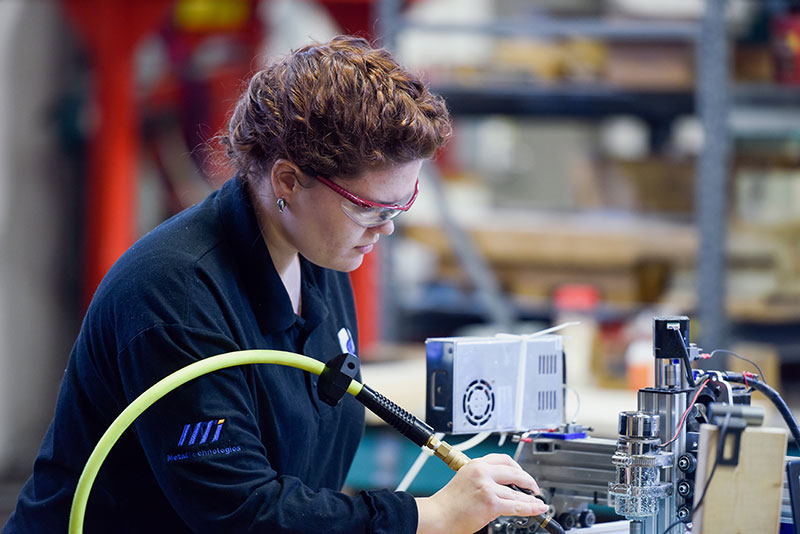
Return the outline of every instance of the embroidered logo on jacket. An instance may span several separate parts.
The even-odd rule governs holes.
[[[214,420],[185,424],[177,444],[177,448],[183,448],[208,444],[212,444],[220,440],[225,419],[214,419]],[[183,460],[230,455],[242,451],[242,446],[220,446],[215,448],[201,447],[188,451],[182,451],[166,454],[167,463],[183,461]]]

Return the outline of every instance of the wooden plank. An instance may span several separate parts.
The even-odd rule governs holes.
[[[695,513],[693,533],[698,534],[753,534],[778,534],[783,482],[783,468],[787,445],[787,434],[782,428],[748,428],[742,434],[738,466],[718,465],[701,508]],[[719,427],[703,424],[701,428],[695,497],[695,507],[702,494],[716,458]],[[732,451],[733,437],[730,432],[726,438],[724,457],[729,457]]]
[[[674,224],[658,224],[651,221],[623,224],[618,221],[609,222],[599,218],[583,218],[560,215],[554,225],[553,218],[533,217],[525,218],[493,214],[490,218],[464,226],[483,256],[492,264],[507,265],[541,265],[598,267],[611,268],[629,267],[644,260],[663,260],[675,264],[690,265],[694,259],[697,245],[695,232],[690,226]],[[431,247],[442,255],[451,254],[450,245],[439,225],[406,223],[403,228],[404,235]]]

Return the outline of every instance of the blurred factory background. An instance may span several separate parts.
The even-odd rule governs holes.
[[[354,274],[365,372],[392,377],[379,389],[421,415],[424,398],[424,340],[430,336],[530,332],[576,318],[582,322],[568,330],[568,380],[589,419],[608,415],[607,427],[593,419],[587,423],[614,431],[618,407],[602,408],[604,401],[622,396],[631,408],[635,389],[650,383],[653,315],[686,314],[694,321],[693,339],[706,349],[731,349],[761,364],[766,379],[795,406],[800,355],[800,2],[793,0],[319,0],[0,0],[0,473],[0,521],[5,521],[51,417],[59,383],[86,304],[104,271],[133,240],[179,210],[198,201],[230,176],[213,143],[247,76],[267,59],[312,40],[325,40],[339,33],[358,33],[388,47],[447,99],[456,127],[454,140],[423,173],[419,202],[399,220],[397,232]],[[413,446],[378,428],[370,428],[349,479],[353,487],[395,486],[415,455]],[[422,479],[417,492],[430,491],[439,482]]]

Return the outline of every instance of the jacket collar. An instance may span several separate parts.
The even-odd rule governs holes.
[[[239,269],[239,275],[263,333],[287,330],[298,321],[313,330],[327,316],[328,310],[324,297],[324,270],[300,256],[302,278],[303,320],[294,313],[290,298],[275,268],[259,227],[248,186],[244,179],[237,175],[222,186],[217,197],[217,203],[227,240],[232,245]]]

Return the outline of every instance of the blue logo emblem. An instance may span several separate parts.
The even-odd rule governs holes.
[[[212,435],[210,442],[215,442],[219,440],[225,419],[220,419],[203,422],[199,422],[195,424],[185,424],[182,434],[178,443],[179,448],[184,445],[190,446],[197,444],[203,444],[207,442]],[[187,443],[187,437],[189,438]]]
[[[177,447],[188,447],[196,445],[211,444],[219,440],[226,419],[216,419],[212,420],[186,424],[183,428]],[[222,445],[214,447],[199,447],[189,450],[185,449],[171,452],[166,455],[166,463],[179,462],[192,459],[209,459],[215,457],[226,456],[243,451],[240,445]]]

